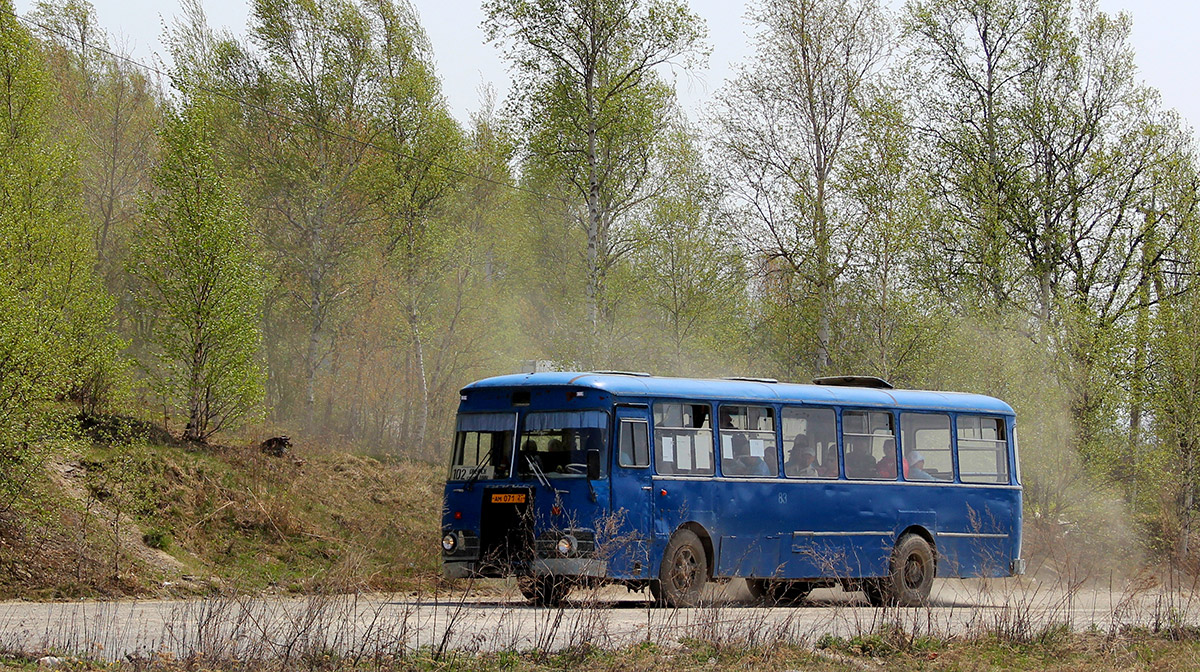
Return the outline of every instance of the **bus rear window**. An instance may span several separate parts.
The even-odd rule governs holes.
[[[493,413],[463,414],[458,416],[456,433],[449,480],[457,480],[507,478],[509,474],[516,418],[515,414]]]
[[[1008,471],[1006,425],[1002,418],[959,415],[957,419],[958,455],[960,478],[963,482],[984,483],[1009,483]]]
[[[654,409],[655,468],[659,475],[710,475],[714,474],[713,443],[710,406],[704,404],[656,403]]]

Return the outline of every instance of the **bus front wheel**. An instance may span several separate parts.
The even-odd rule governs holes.
[[[673,608],[694,606],[699,602],[701,592],[707,580],[708,572],[708,563],[704,548],[698,536],[689,529],[679,529],[671,538],[664,553],[658,580],[650,585],[656,602]]]
[[[936,569],[933,549],[925,539],[915,534],[905,534],[898,542],[893,550],[889,575],[880,579],[869,581],[863,588],[868,599],[873,605],[880,606],[888,604],[910,607],[923,605],[928,601]]]
[[[565,600],[571,588],[569,581],[564,578],[551,575],[543,575],[539,576],[526,576],[518,579],[518,586],[522,594],[536,606],[549,606],[553,607],[561,605]]]

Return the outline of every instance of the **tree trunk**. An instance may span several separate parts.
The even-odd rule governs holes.
[[[183,436],[184,441],[199,441],[202,436],[205,412],[203,405],[201,386],[201,380],[203,373],[204,360],[202,343],[197,343],[193,349],[193,358],[189,368],[188,399],[188,419]]]
[[[818,270],[817,293],[818,310],[816,335],[817,339],[814,367],[817,374],[821,375],[827,372],[831,363],[830,351],[832,312],[832,304],[834,299],[830,236],[825,205],[826,191],[825,169],[823,165],[817,165],[817,188],[815,209],[817,250],[818,258],[817,262]]]
[[[409,319],[413,343],[415,360],[418,376],[418,381],[420,393],[420,404],[417,415],[417,423],[414,444],[410,449],[415,448],[419,450],[424,450],[429,412],[429,392],[425,360],[419,326],[419,315],[415,303],[410,303],[409,310]]]
[[[587,285],[586,292],[588,320],[590,329],[588,351],[589,365],[594,366],[599,333],[600,312],[599,303],[602,292],[602,282],[600,270],[600,246],[602,219],[603,215],[601,205],[601,187],[598,174],[598,152],[596,140],[596,130],[594,126],[588,129],[588,193],[587,197],[588,217],[587,240]]]
[[[1179,544],[1179,551],[1178,555],[1180,559],[1186,558],[1190,551],[1190,531],[1195,503],[1194,499],[1195,487],[1195,465],[1194,450],[1189,446],[1186,469],[1184,502],[1183,502],[1182,521]]]
[[[308,340],[305,355],[305,386],[304,409],[303,417],[305,426],[309,432],[315,432],[315,380],[317,373],[320,332],[322,322],[320,318],[321,302],[314,288],[310,301],[310,326]]]
[[[1134,334],[1134,359],[1130,379],[1129,424],[1128,443],[1128,462],[1131,466],[1130,473],[1125,475],[1127,499],[1132,502],[1137,496],[1139,457],[1140,453],[1142,415],[1146,397],[1146,373],[1150,336],[1149,332],[1151,271],[1150,260],[1152,253],[1149,249],[1153,236],[1148,234],[1142,248],[1141,276],[1138,287],[1138,305],[1135,317]],[[1147,225],[1152,215],[1147,214]]]

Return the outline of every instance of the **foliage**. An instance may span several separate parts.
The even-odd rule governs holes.
[[[152,290],[143,297],[144,309],[158,316],[153,338],[157,365],[151,372],[164,399],[182,408],[187,421],[183,438],[202,442],[224,428],[229,428],[253,412],[263,397],[262,368],[258,358],[261,341],[260,316],[263,294],[262,271],[253,234],[238,198],[223,178],[223,161],[214,154],[213,127],[203,101],[192,101],[179,110],[169,112],[162,132],[163,158],[153,177],[158,192],[145,198],[142,223],[130,270]]]
[[[613,327],[606,317],[606,277],[634,246],[625,223],[662,186],[652,164],[673,109],[673,92],[657,72],[659,68],[679,61],[685,64],[703,53],[704,29],[696,16],[677,0],[490,0],[485,3],[489,39],[510,47],[507,54],[515,69],[518,87],[525,91],[516,112],[526,136],[525,147],[535,172],[550,177],[541,188],[559,185],[568,196],[562,218],[574,221],[586,235],[586,317],[593,342],[586,344],[581,354],[585,362],[596,362],[601,355],[595,340],[602,329]]]
[[[746,222],[748,243],[757,258],[763,291],[772,305],[771,317],[788,316],[775,324],[784,343],[800,341],[809,361],[794,362],[785,369],[790,376],[826,372],[834,362],[833,328],[843,280],[862,245],[872,209],[855,202],[856,193],[848,181],[850,148],[863,139],[868,95],[887,47],[888,29],[876,1],[769,0],[757,6],[751,17],[761,30],[755,56],[721,94],[713,137],[733,205]]]
[[[484,30],[513,68],[514,92],[506,102],[485,91],[469,120],[454,119],[441,92],[432,49],[413,6],[399,0],[256,0],[245,42],[209,29],[199,0],[184,0],[183,18],[169,29],[172,95],[134,65],[106,54],[108,38],[85,0],[47,0],[32,15],[54,31],[32,35],[6,12],[0,18],[0,461],[0,508],[17,505],[64,432],[48,411],[57,404],[76,402],[86,417],[113,407],[165,422],[182,407],[189,438],[205,438],[265,409],[273,431],[391,454],[440,460],[461,384],[533,361],[559,368],[604,367],[699,375],[759,375],[800,381],[820,372],[878,374],[900,385],[995,393],[1018,409],[1028,520],[1063,530],[1086,530],[1111,547],[1131,547],[1131,529],[1143,532],[1148,550],[1191,563],[1200,474],[1194,463],[1196,316],[1197,172],[1191,131],[1139,79],[1129,40],[1132,17],[1101,12],[1091,0],[911,1],[901,8],[870,0],[759,0],[750,7],[756,53],[722,89],[706,121],[695,125],[675,106],[673,76],[704,60],[705,27],[682,0],[486,0]]]
[[[665,136],[660,153],[665,184],[662,193],[650,203],[645,221],[636,230],[637,245],[631,255],[630,271],[634,277],[620,283],[637,293],[626,312],[641,311],[649,320],[637,340],[644,344],[627,366],[635,368],[656,364],[654,369],[676,375],[719,373],[725,367],[717,362],[737,350],[730,345],[744,334],[746,271],[741,251],[728,234],[729,223],[720,215],[718,186],[706,167],[687,127],[678,127]]]
[[[54,402],[77,391],[87,407],[107,402],[101,390],[121,373],[120,341],[112,331],[111,314],[113,303],[93,273],[94,256],[90,234],[79,207],[79,188],[71,148],[56,137],[51,123],[53,100],[43,47],[11,16],[12,6],[6,1],[0,5],[0,312],[0,509],[23,497],[60,430],[50,412]]]

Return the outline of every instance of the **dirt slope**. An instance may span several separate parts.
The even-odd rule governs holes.
[[[156,428],[118,418],[89,426],[81,440],[51,452],[48,460],[32,474],[21,498],[0,510],[0,598],[55,598],[89,596],[184,594],[217,590],[301,592],[320,587],[399,589],[436,581],[438,529],[443,469],[423,463],[400,461],[390,462],[299,443],[281,458],[263,454],[255,444],[235,447],[183,445]]]

